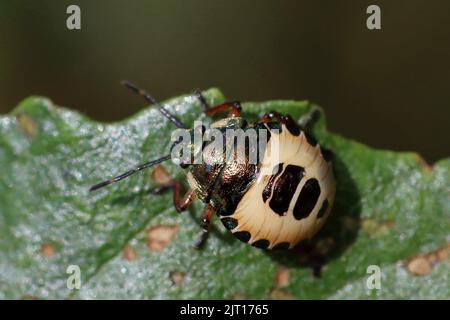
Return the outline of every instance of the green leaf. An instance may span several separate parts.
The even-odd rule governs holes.
[[[200,251],[193,250],[192,245],[200,231],[199,220],[202,204],[197,201],[188,212],[180,214],[173,209],[170,193],[157,196],[150,194],[155,185],[147,171],[94,193],[87,193],[91,185],[126,170],[134,165],[167,153],[170,146],[170,135],[174,127],[153,108],[149,108],[121,122],[108,124],[95,122],[75,112],[55,106],[46,98],[32,97],[22,102],[11,114],[0,118],[0,298],[169,298],[217,298],[275,298],[450,298],[448,248],[450,237],[449,183],[450,159],[441,160],[431,167],[424,165],[417,154],[376,150],[327,131],[323,114],[315,123],[313,131],[320,144],[333,151],[337,184],[336,202],[331,218],[311,242],[294,251],[273,253],[259,250],[238,241],[216,221],[206,246]],[[317,107],[307,102],[272,101],[263,103],[243,103],[244,116],[254,121],[265,111],[274,110],[289,114],[298,119],[311,114]],[[192,95],[169,100],[165,105],[188,124],[197,119],[210,120],[201,115],[199,102]],[[149,230],[158,226],[172,226],[165,231],[174,232],[174,237],[161,252],[149,247]],[[381,290],[369,290],[366,285],[369,264],[381,267]],[[81,289],[68,290],[66,283],[70,275],[66,272],[68,265],[78,265],[81,271]],[[225,99],[218,90],[212,88],[204,94],[211,104],[221,103]],[[167,164],[168,171],[185,184],[184,171],[171,164]],[[418,276],[410,265],[417,257],[422,258]]]

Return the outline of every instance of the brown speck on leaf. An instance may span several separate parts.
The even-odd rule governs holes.
[[[369,234],[373,234],[375,233],[377,228],[378,228],[378,224],[375,220],[371,219],[366,219],[362,221],[361,226],[363,230]]]
[[[178,230],[178,226],[170,225],[161,225],[155,226],[150,228],[146,230],[146,238],[147,244],[150,249],[155,252],[161,252],[175,237]]]
[[[289,285],[290,273],[289,269],[284,267],[282,267],[278,269],[278,270],[275,277],[275,286],[270,290],[269,295],[269,299],[282,300],[287,300],[294,299],[293,295],[285,288]]]
[[[40,251],[42,255],[49,258],[54,256],[56,252],[55,246],[51,243],[45,243],[43,244],[42,245]]]
[[[406,263],[406,267],[408,271],[415,275],[423,276],[427,274],[432,271],[433,265],[443,260],[450,258],[450,244],[447,244],[431,252],[418,255],[410,259]]]
[[[276,274],[276,287],[279,288],[283,288],[288,286],[289,284],[289,269],[285,268],[280,268]]]
[[[439,261],[438,256],[436,252],[432,252],[426,255],[425,256],[425,257],[428,261],[430,264],[434,264]]]
[[[157,183],[162,186],[166,186],[171,184],[173,182],[171,177],[163,165],[157,164],[154,168],[151,173],[151,178]]]
[[[437,256],[439,261],[445,260],[446,259],[450,259],[450,244],[448,244],[437,250]]]
[[[431,263],[424,257],[422,255],[411,260],[407,263],[407,268],[409,272],[415,275],[422,276],[426,275],[431,272]]]
[[[134,261],[136,260],[138,256],[137,253],[133,247],[133,246],[129,245],[129,244],[124,247],[122,254],[123,259],[127,260],[128,261]]]
[[[386,235],[391,229],[395,227],[395,221],[392,220],[378,221],[377,220],[368,218],[369,219],[364,219],[361,223],[361,227],[365,232],[371,236],[379,236]]]
[[[177,271],[174,271],[170,272],[170,278],[172,282],[174,285],[178,285],[182,284],[185,278],[185,273]]]
[[[37,135],[38,129],[36,122],[30,117],[27,115],[23,113],[16,115],[17,122],[19,126],[23,131],[29,138],[33,138]]]

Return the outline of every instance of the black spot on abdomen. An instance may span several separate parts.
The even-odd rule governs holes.
[[[270,178],[267,184],[262,193],[263,201],[266,202],[268,198],[270,198],[272,191],[273,184],[275,180],[281,173],[283,169],[283,163],[281,163],[279,164],[273,168],[272,176]]]
[[[252,242],[252,246],[262,249],[266,249],[269,245],[271,243],[267,240],[265,239],[261,239],[259,240],[258,240],[253,243]]]
[[[296,123],[291,119],[290,119],[285,123],[286,127],[291,134],[295,136],[299,136],[301,132],[301,130],[297,123]]]
[[[273,192],[272,197],[269,203],[270,208],[279,215],[282,216],[287,212],[290,203],[295,192],[297,187],[304,175],[304,168],[299,166],[291,165],[287,165],[285,170],[280,176],[274,183],[273,188]]]
[[[317,141],[314,136],[313,136],[305,131],[305,136],[307,141],[311,146],[315,147],[317,145]]]
[[[299,220],[305,218],[306,218],[310,215],[316,204],[321,192],[319,183],[316,178],[312,178],[307,180],[302,189],[300,193],[294,208],[294,215],[295,219]]]
[[[248,242],[250,239],[251,238],[251,234],[247,231],[239,231],[232,234],[237,237],[240,240],[244,242]]]
[[[321,151],[322,157],[323,157],[325,161],[330,162],[332,160],[333,156],[333,155],[332,151],[326,148],[321,147],[320,149]]]
[[[224,226],[229,230],[231,230],[238,226],[238,220],[230,217],[225,217],[227,218],[222,218],[221,220]]]
[[[328,208],[328,201],[329,200],[325,199],[318,213],[317,218],[321,218],[323,215],[324,217],[324,215]]]

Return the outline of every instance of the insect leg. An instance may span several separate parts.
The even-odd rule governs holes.
[[[241,106],[239,102],[235,101],[233,102],[228,102],[209,108],[204,111],[206,115],[211,116],[217,113],[231,109],[229,115],[232,117],[240,117],[241,111]]]
[[[230,114],[231,117],[240,117],[241,109],[242,109],[240,103],[236,101],[230,102],[226,102],[222,104],[212,107],[208,104],[206,100],[200,90],[196,89],[198,90],[193,91],[199,100],[202,106],[203,112],[209,116],[211,116],[217,113],[231,109]]]
[[[181,198],[180,193],[181,189],[181,185],[179,182],[175,182],[173,188],[173,199],[174,205],[177,211],[180,212],[185,211],[195,198],[195,192],[191,189],[188,190],[185,194],[183,198]]]
[[[190,189],[187,191],[183,198],[181,198],[181,184],[173,179],[170,175],[162,165],[158,165],[152,173],[153,180],[161,186],[152,192],[156,194],[162,193],[164,190],[172,189],[173,193],[173,202],[175,207],[178,212],[181,212],[187,209],[190,204],[195,198],[195,193]]]
[[[201,224],[202,230],[200,235],[197,241],[195,242],[194,247],[196,249],[201,249],[204,244],[206,240],[210,230],[211,221],[213,217],[214,213],[214,208],[209,203],[204,209],[201,219]]]

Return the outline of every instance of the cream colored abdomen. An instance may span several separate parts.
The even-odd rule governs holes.
[[[225,217],[236,219],[239,224],[230,231],[234,233],[242,231],[250,232],[251,237],[247,243],[251,244],[263,239],[270,241],[267,249],[272,249],[276,244],[287,243],[292,247],[302,240],[311,237],[320,229],[330,213],[333,204],[335,193],[335,181],[332,170],[332,165],[323,158],[319,145],[313,146],[309,144],[303,132],[298,136],[293,136],[284,125],[280,134],[273,133],[265,151],[258,178],[245,194],[239,203],[234,213]],[[269,205],[270,199],[264,202],[262,195],[274,169],[280,163],[285,164],[283,171],[288,164],[304,168],[304,175],[298,184],[290,202],[287,212],[283,215],[275,213]],[[295,204],[306,181],[311,178],[317,179],[320,187],[320,194],[314,207],[306,218],[299,219],[295,218],[293,213]],[[328,202],[328,207],[322,217],[318,219],[318,214],[326,198]],[[273,185],[274,187],[277,181],[275,178]]]

